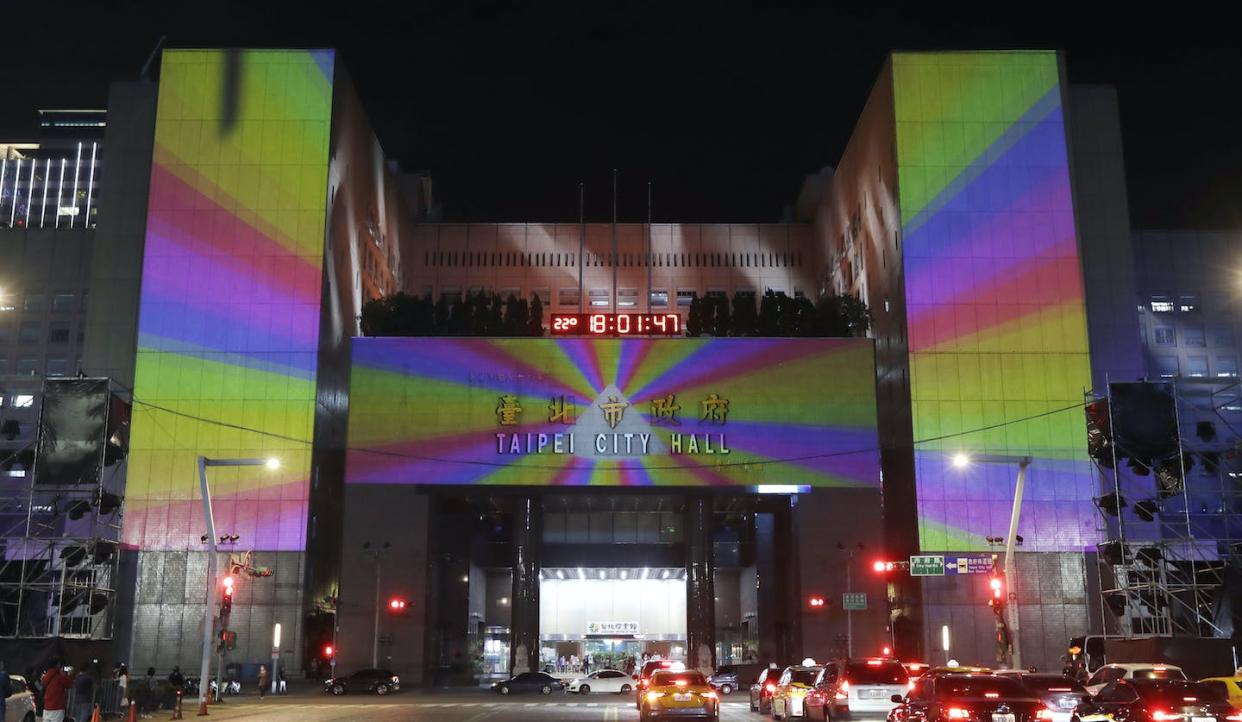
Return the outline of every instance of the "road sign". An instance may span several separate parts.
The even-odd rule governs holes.
[[[867,608],[867,594],[864,592],[847,592],[842,594],[842,608],[847,611],[865,611]]]
[[[969,556],[950,557],[944,561],[944,574],[951,575],[982,574],[991,573],[994,567],[994,558],[990,555],[973,555]]]
[[[945,565],[945,561],[943,556],[910,556],[910,572],[911,576],[942,576],[946,574]]]

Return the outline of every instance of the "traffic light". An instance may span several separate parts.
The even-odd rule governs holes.
[[[990,578],[988,588],[989,592],[988,599],[988,605],[998,612],[1004,607],[1006,600],[1005,582],[1003,573],[998,572],[994,572]]]
[[[324,646],[322,651],[324,659],[332,660],[335,651],[332,645],[328,644]]]
[[[227,625],[227,620],[230,613],[233,601],[234,589],[234,578],[230,575],[222,578],[222,591],[220,611],[221,618]]]
[[[389,600],[388,607],[390,613],[397,614],[404,613],[407,609],[409,605],[408,601],[403,598],[395,597]]]
[[[873,565],[873,570],[877,573],[886,573],[894,571],[895,566],[894,562],[885,560],[876,560]]]
[[[228,630],[222,630],[217,641],[217,652],[230,651],[236,648],[237,632]]]
[[[812,595],[808,597],[808,607],[813,610],[821,610],[826,607],[827,603],[826,599],[820,595]]]

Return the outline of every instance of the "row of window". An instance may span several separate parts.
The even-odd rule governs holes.
[[[44,337],[42,321],[23,321],[17,328],[16,340],[23,344],[32,344],[39,343]],[[53,321],[48,324],[46,339],[49,344],[67,344],[73,336],[71,323],[67,321]],[[0,324],[0,347],[11,341],[12,337],[9,325]],[[76,339],[79,344],[83,341],[85,324],[79,324],[76,335]]]
[[[50,294],[50,300],[48,295],[41,292],[34,292],[26,293],[22,298],[21,309],[27,313],[41,313],[49,308],[54,313],[67,313],[86,310],[87,292],[82,292],[80,300],[78,294],[72,291],[58,291]],[[8,298],[0,297],[0,311],[11,311],[16,310],[16,304]]]
[[[637,253],[625,252],[602,254],[586,252],[583,257],[583,266],[658,267],[802,267],[803,257],[801,252],[737,253]],[[508,266],[513,267],[576,267],[578,254],[553,252],[435,251],[424,251],[424,265],[429,266],[456,267]]]
[[[1159,376],[1168,378],[1177,376],[1196,377],[1206,377],[1210,376],[1225,377],[1238,377],[1238,362],[1236,357],[1231,355],[1220,355],[1215,357],[1213,367],[1209,368],[1208,356],[1187,356],[1183,363],[1177,356],[1155,356],[1156,371]]]
[[[1191,347],[1203,347],[1207,345],[1209,333],[1212,347],[1233,347],[1235,343],[1234,338],[1234,328],[1230,325],[1213,325],[1206,334],[1203,326],[1193,325],[1180,326],[1181,345]],[[1160,346],[1177,346],[1179,333],[1173,326],[1154,326],[1152,330],[1152,337],[1153,345]]]
[[[678,288],[671,299],[669,289],[656,289],[650,290],[649,305],[653,308],[667,308],[674,299],[677,306],[688,308],[697,293],[697,289]],[[609,288],[592,288],[587,290],[587,305],[594,308],[609,308],[612,303],[612,294]],[[616,308],[637,308],[640,296],[638,288],[617,288],[616,299]],[[578,287],[563,287],[558,289],[556,304],[562,307],[578,307],[581,299]],[[542,304],[550,304],[550,289],[531,289],[529,299],[533,301],[537,296]],[[441,294],[451,303],[462,297],[461,289],[454,287],[441,288]],[[504,300],[511,296],[522,298],[521,288],[500,288],[497,294]],[[711,298],[729,298],[728,290],[720,288],[709,288],[704,296]],[[756,299],[756,291],[752,289],[736,289],[733,296]],[[470,287],[466,293],[471,296],[490,291],[487,287]],[[795,289],[794,297],[802,297],[805,293],[800,289]],[[433,293],[431,286],[424,286],[424,295]],[[784,288],[770,288],[773,292],[784,293]]]
[[[1182,295],[1178,296],[1158,295],[1152,295],[1149,302],[1150,310],[1154,313],[1171,313],[1175,312],[1186,313],[1198,313],[1201,309],[1201,303],[1198,295]]]
[[[0,394],[0,408],[13,408],[17,409],[26,408],[34,408],[34,394],[20,394],[6,395]]]
[[[11,374],[19,376],[37,376],[41,374],[51,377],[61,377],[70,375],[73,369],[80,365],[80,358],[72,368],[69,358],[63,355],[51,354],[45,358],[32,355],[24,355],[17,357],[16,362],[11,369],[8,357],[0,357],[0,377]]]

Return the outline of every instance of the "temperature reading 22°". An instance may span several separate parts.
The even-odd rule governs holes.
[[[579,325],[579,317],[572,315],[555,316],[552,320],[552,331],[554,334],[561,333],[573,333]]]

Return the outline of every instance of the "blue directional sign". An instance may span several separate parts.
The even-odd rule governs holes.
[[[991,573],[994,567],[994,559],[992,555],[966,555],[954,556],[946,555],[944,559],[944,574],[949,575],[984,574]]]

